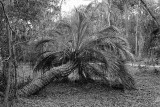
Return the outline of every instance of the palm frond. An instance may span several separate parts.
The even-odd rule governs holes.
[[[131,74],[128,73],[123,61],[119,61],[120,63],[119,62],[119,67],[120,69],[118,73],[118,77],[120,78],[125,89],[130,89],[128,90],[133,89],[137,89],[135,87],[135,83],[134,79],[131,75]]]
[[[40,56],[44,56],[46,54],[52,53],[52,51],[45,51],[41,53],[39,53],[36,57],[36,59],[42,57]]]
[[[92,62],[92,64],[88,63],[86,63],[84,67],[85,68],[88,70],[83,71],[87,73],[92,77],[95,77],[103,79],[105,82],[106,80],[108,84],[108,81],[106,75],[103,71],[103,69],[101,69],[101,66],[97,64],[93,64]]]
[[[130,51],[130,47],[128,42],[127,39],[124,38],[120,36],[114,35],[110,35],[108,36],[103,36],[98,38],[94,40],[90,40],[89,42],[89,40],[83,43],[81,47],[82,49],[85,48],[96,48],[102,50],[106,50],[106,51],[110,50],[114,53],[118,53],[116,54],[124,58],[125,59],[133,60],[134,62],[134,57],[132,53]]]
[[[119,62],[118,61],[119,57],[114,53],[110,50],[106,51],[100,50],[102,54],[103,52],[103,54],[106,59],[108,63],[107,62],[108,66],[106,73],[107,72],[111,75],[116,75],[119,69],[118,64]]]
[[[118,44],[120,43],[115,43],[115,45],[117,49],[117,55],[118,55],[124,60],[128,60],[135,61],[134,55],[130,52],[130,50],[129,46],[123,45]]]
[[[88,23],[87,21],[83,23],[82,28],[81,30],[80,28],[80,33],[81,37],[79,37],[78,49],[80,49],[80,47],[83,42],[85,37],[89,35],[89,28],[88,30],[89,26],[89,21]]]
[[[35,48],[38,48],[39,46],[49,42],[52,42],[54,45],[55,41],[56,40],[50,39],[46,39],[38,41],[38,43],[36,43]]]
[[[69,51],[61,51],[59,52],[51,53],[45,56],[43,57],[45,58],[40,59],[37,63],[34,69],[34,73],[35,72],[42,70],[44,72],[47,70],[51,69],[51,68],[59,66],[68,62],[69,60],[69,55],[70,57],[69,53],[70,55]]]
[[[77,42],[76,40],[77,44],[78,45],[76,45],[78,50],[79,46],[79,45],[84,35],[87,25],[86,19],[87,19],[84,13],[80,12],[81,11],[76,10],[77,18],[78,18],[78,22],[77,25],[78,23],[77,29],[78,27],[77,32]]]
[[[120,78],[120,81],[119,81],[122,85],[123,83],[124,88],[127,89],[135,89],[135,83],[134,78],[130,75],[125,67],[125,66],[124,62],[117,58],[112,58],[114,57],[113,52],[111,56],[110,54],[110,58],[108,60],[109,69],[108,67],[107,69],[105,68],[101,65],[95,64],[95,63],[90,65],[92,65],[92,71],[89,71],[90,75],[92,73],[97,76],[101,77],[102,79],[110,81],[115,80],[115,78]]]
[[[97,63],[95,62],[100,63],[101,63],[105,64],[106,68],[108,67],[107,63],[108,65],[108,61],[104,54],[102,53],[98,50],[91,48],[89,49],[80,50],[80,52],[78,58],[82,60],[80,61],[86,62]]]
[[[98,33],[105,35],[109,33],[110,34],[114,34],[117,33],[115,34],[120,33],[120,30],[116,27],[112,25],[111,26],[103,27]]]
[[[108,59],[108,66],[109,66],[107,70],[108,70],[107,72],[109,76],[108,77],[109,80],[114,80],[116,78],[120,78],[121,82],[127,90],[128,88],[129,90],[129,86],[131,90],[132,89],[135,88],[135,83],[133,77],[130,75],[125,67],[125,63],[121,58],[111,51],[105,52],[105,51],[103,52],[107,54],[103,54],[109,57],[107,57]]]
[[[74,37],[72,38],[73,42],[74,45],[73,45],[76,50],[78,50],[81,45],[81,44],[84,40],[85,37],[89,35],[90,32],[89,29],[90,26],[89,25],[91,22],[89,18],[85,13],[86,12],[80,11],[77,9],[75,10],[75,14],[72,18],[74,19],[72,20],[71,21],[71,25],[73,29],[72,36]]]
[[[87,49],[89,50],[86,50],[79,55],[79,56],[81,60],[82,61],[86,63],[92,63],[92,65],[96,64],[95,67],[98,65],[98,67],[103,75],[107,75],[108,77],[106,78],[113,78],[118,75],[118,72],[120,72],[119,62],[118,61],[120,60],[118,56],[114,53],[111,51],[104,51],[92,49]],[[98,70],[97,72],[99,72]]]
[[[115,42],[119,41],[121,44],[129,46],[128,45],[130,44],[126,41],[128,40],[124,38],[119,35],[116,35],[120,33],[119,32],[118,30],[113,30],[118,28],[115,28],[111,26],[112,27],[108,27],[104,30],[99,31],[93,34],[98,36],[96,36],[97,38],[93,40],[89,39],[91,40],[89,41],[84,42],[84,45],[81,47],[86,46],[84,47],[88,46],[86,47],[94,46],[94,44],[99,44],[103,42],[103,43],[107,43],[112,44]]]
[[[46,55],[44,54],[49,54],[53,52],[50,51],[45,51],[41,53],[40,53],[34,57],[32,58],[37,59],[36,62],[39,62],[43,57],[44,56]]]
[[[107,50],[112,50],[113,52],[117,51],[116,45],[113,40],[113,39],[105,37],[106,38],[101,38],[94,40],[89,41],[83,44],[82,44],[81,48],[83,49],[84,48],[88,49],[86,48],[96,48],[102,50],[106,49]]]
[[[135,89],[135,83],[134,79],[128,72],[125,66],[125,61],[119,57],[114,53],[112,51],[108,52],[110,51],[107,52],[103,51],[107,54],[103,54],[108,56],[108,64],[109,68],[107,70],[109,71],[107,71],[109,79],[110,81],[110,79],[113,80],[116,78],[120,78],[121,81],[118,82],[121,82],[123,84],[125,89]]]
[[[118,55],[122,58],[120,59],[127,61],[125,60],[133,61],[134,63],[135,59],[135,58],[133,54],[127,49],[123,48],[122,50],[119,50]]]

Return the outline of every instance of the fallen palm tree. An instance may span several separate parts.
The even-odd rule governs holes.
[[[69,22],[59,22],[59,25],[67,27],[69,30],[70,37],[64,41],[58,42],[63,48],[59,51],[57,52],[47,51],[43,53],[39,56],[40,58],[37,63],[34,69],[34,72],[43,71],[44,74],[40,77],[38,77],[34,79],[27,85],[22,88],[23,89],[18,90],[19,95],[23,96],[27,96],[32,94],[38,91],[46,85],[55,78],[61,78],[65,77],[65,78],[76,70],[79,76],[79,81],[81,81],[81,83],[85,83],[94,76],[100,78],[105,82],[108,83],[108,81],[117,80],[123,85],[124,89],[135,89],[135,84],[134,80],[125,67],[125,59],[129,59],[129,58],[133,59],[133,57],[129,50],[129,46],[127,40],[121,36],[120,35],[119,33],[115,33],[115,35],[109,35],[108,31],[110,31],[114,32],[115,30],[113,26],[106,27],[99,31],[95,33],[94,34],[90,32],[90,20],[85,13],[76,10],[74,18]],[[55,40],[43,40],[39,42],[38,42],[36,46],[37,47],[45,43],[51,42],[55,43]],[[57,31],[59,35],[68,36]],[[96,38],[91,38],[91,36],[96,36]],[[111,84],[112,86],[112,81]]]

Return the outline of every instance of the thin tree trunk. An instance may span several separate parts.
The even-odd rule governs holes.
[[[9,101],[8,101],[10,96],[10,92],[11,80],[11,70],[12,66],[11,68],[12,64],[11,66],[11,32],[9,27],[8,22],[6,22],[7,24],[7,33],[6,38],[8,38],[8,48],[7,46],[6,51],[9,51],[9,56],[7,57],[10,57],[10,59],[7,61],[6,61],[8,64],[9,65],[8,68],[4,68],[7,69],[8,69],[7,76],[7,86],[5,92],[5,96],[4,101],[5,107],[9,107],[10,105],[9,106]],[[8,21],[8,19],[5,20]]]
[[[6,77],[8,77],[7,82],[7,86],[5,91],[5,95],[4,102],[5,107],[9,107],[9,102],[8,102],[10,95],[10,89],[11,79],[10,74],[11,76],[11,64],[9,64],[8,76]]]
[[[139,10],[138,13],[136,16],[136,31],[135,44],[135,54],[137,58],[138,55],[138,35],[139,23]],[[140,10],[138,9],[139,7],[138,5],[137,9]]]
[[[136,25],[136,30],[135,43],[135,56],[137,56],[138,50],[138,30],[137,32],[138,28],[138,25]]]
[[[140,26],[140,32],[139,39],[140,37],[139,42],[139,49],[138,58],[141,59],[142,58],[142,54],[144,45],[144,39],[142,35],[142,28]]]
[[[128,29],[129,29],[128,22],[128,15],[127,4],[124,5],[125,15],[125,22],[126,34],[127,39],[129,34]]]
[[[12,63],[13,61],[14,71],[14,97],[16,100],[17,96],[17,90],[18,86],[17,81],[18,77],[17,79],[17,63],[15,55],[16,51],[15,53],[15,45],[13,45],[12,48],[11,52],[12,50],[12,59],[13,57],[12,61],[13,59]],[[12,37],[12,39],[13,39],[13,38]]]
[[[32,81],[32,82],[22,88],[23,89],[18,90],[18,95],[23,96],[28,96],[33,94],[41,89],[46,85],[49,83],[50,83],[51,80],[56,77],[66,76],[70,74],[72,70],[71,70],[73,66],[73,64],[69,63],[63,65],[62,66],[53,68],[52,70],[48,71],[41,76],[39,76],[33,80]]]
[[[59,15],[60,15],[59,19],[62,20],[62,12],[61,11],[62,5],[64,1],[65,0],[61,0],[60,5],[60,11]]]
[[[112,0],[108,0],[109,7],[108,8],[108,25],[111,26],[111,12]]]

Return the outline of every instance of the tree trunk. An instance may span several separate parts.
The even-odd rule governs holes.
[[[140,32],[138,30],[139,30],[139,15],[138,15],[139,13],[135,16],[136,17],[136,34],[135,33],[136,37],[135,37],[135,56],[137,57],[138,56],[138,49],[139,47],[138,47],[138,33]],[[139,8],[139,7],[136,7]],[[138,10],[139,10],[139,9]],[[138,11],[139,12],[139,11]]]
[[[60,10],[59,15],[60,15],[59,19],[62,20],[62,14],[61,9],[62,11],[62,5],[64,1],[65,0],[61,0],[60,5]]]
[[[72,72],[73,64],[69,63],[63,65],[62,66],[53,68],[52,70],[48,71],[41,76],[39,76],[33,80],[32,81],[32,82],[22,88],[23,89],[18,90],[18,95],[23,96],[27,96],[31,95],[35,93],[41,89],[45,86],[50,83],[50,82],[53,78],[66,76],[70,74]]]
[[[8,101],[10,96],[10,92],[11,82],[11,75],[10,77],[11,73],[11,65],[9,63],[9,68],[7,76],[7,84],[6,88],[5,93],[4,103],[5,107],[9,107],[9,102]]]
[[[11,54],[10,47],[11,43],[10,45],[11,41],[10,36],[11,33],[10,32],[9,21],[7,16],[5,12],[5,8],[3,3],[4,2],[0,1],[1,6],[0,7],[0,14],[1,12],[0,17],[0,38],[1,42],[0,40],[1,50],[1,54],[3,62],[3,69],[2,67],[3,73],[3,77],[5,78],[4,81],[5,83],[7,80],[7,84],[4,85],[7,85],[3,87],[5,87],[5,92],[4,105],[5,107],[9,107],[9,103],[8,100],[10,96],[10,84],[11,80],[10,75],[11,70],[10,63],[10,58]]]
[[[144,45],[144,39],[142,35],[142,28],[140,27],[139,42],[139,44],[138,42],[139,47],[138,59],[141,59],[142,58],[142,54]]]
[[[128,7],[127,9],[127,4],[124,5],[125,15],[125,26],[126,32],[126,36],[128,39],[129,31],[129,24],[128,21],[129,23],[128,18],[128,9],[127,11]]]
[[[108,8],[108,26],[111,26],[111,12],[112,0],[108,0],[109,7]]]
[[[5,17],[3,10],[3,8],[1,4],[0,6],[0,14],[1,12],[0,17],[0,42],[1,54],[2,60],[4,60],[8,58],[9,56],[9,39],[8,35],[7,31],[8,33],[7,26],[7,25]],[[7,77],[6,76],[8,72],[9,65],[8,61],[3,61],[3,68],[2,69],[3,73],[3,77]]]

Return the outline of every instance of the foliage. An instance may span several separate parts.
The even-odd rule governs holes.
[[[51,6],[54,10],[52,14],[55,14],[56,10],[57,9],[59,8],[51,4],[52,1],[55,4],[57,4],[58,1],[56,0],[51,0],[53,1],[47,0],[15,0],[13,4],[14,5],[8,5],[8,11],[9,17],[14,17],[12,18],[16,17],[17,19],[21,19],[25,21],[29,21],[33,22],[36,21],[40,21],[40,19],[44,18],[43,14],[47,9],[51,9]]]
[[[15,46],[16,54],[16,58],[18,62],[33,63],[32,59],[35,59],[38,53],[38,51],[36,52],[32,51],[32,46],[28,45],[29,43],[38,38],[40,38],[44,36],[50,36],[51,33],[54,26],[54,23],[52,18],[58,16],[56,15],[60,14],[59,0],[14,0],[12,4],[10,4],[6,3],[6,7],[7,13],[9,17],[10,24],[13,31],[13,43]],[[54,11],[49,11],[52,10]]]

